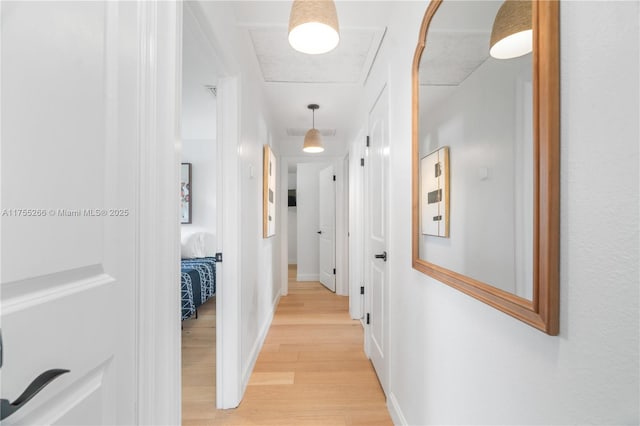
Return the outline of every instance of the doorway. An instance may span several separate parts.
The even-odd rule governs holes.
[[[295,201],[288,197],[281,197],[281,211],[287,213],[280,216],[281,243],[281,271],[295,270],[295,279],[300,282],[311,281],[318,282],[324,280],[327,288],[339,295],[348,296],[348,195],[348,164],[344,158],[320,157],[312,159],[305,157],[281,157],[280,188],[286,188]],[[331,199],[334,207],[329,206],[321,213],[320,191],[321,171],[328,182],[325,186],[325,196]],[[283,274],[281,284],[281,292],[283,296],[288,294],[288,274]],[[324,248],[321,256],[321,237],[332,234],[333,238],[322,239]],[[325,217],[321,226],[321,214]],[[321,262],[325,271],[321,274]],[[323,202],[324,207],[331,203]],[[294,201],[296,206],[290,206]]]
[[[213,52],[190,4],[186,3],[183,10],[181,133],[182,144],[181,159],[182,166],[181,181],[181,297],[182,317],[181,338],[182,416],[183,422],[197,418],[208,411],[216,409],[216,366],[217,292],[220,280],[216,271],[218,267],[215,257],[218,246],[219,186],[217,170],[220,166],[217,123],[218,67],[216,56]]]

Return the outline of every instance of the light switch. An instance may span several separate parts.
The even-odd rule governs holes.
[[[477,169],[477,172],[479,180],[487,180],[488,178],[488,168],[484,167],[481,167]]]

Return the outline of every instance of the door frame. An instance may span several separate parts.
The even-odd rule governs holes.
[[[357,137],[352,142],[349,152],[349,171],[348,194],[348,231],[349,235],[348,244],[349,274],[348,278],[350,295],[349,306],[350,315],[352,319],[363,319],[365,306],[364,297],[360,292],[360,287],[365,287],[364,272],[364,254],[365,250],[364,233],[365,210],[364,203],[364,190],[365,166],[360,162],[365,160],[366,138],[367,131],[364,126],[358,133]]]
[[[136,322],[137,424],[178,424],[181,420],[181,382],[180,378],[181,360],[180,319],[178,313],[180,308],[179,285],[180,234],[179,223],[179,179],[180,155],[176,147],[180,145],[181,56],[182,2],[151,2],[139,1],[138,37],[141,42],[137,47],[139,82],[138,98],[139,152],[138,165],[139,217],[136,225],[138,244],[136,248],[138,269],[136,294],[137,302]],[[159,229],[166,230],[160,238]]]
[[[277,158],[280,165],[280,177],[277,184],[279,193],[286,193],[288,186],[288,169],[291,164],[306,163],[332,163],[336,176],[336,236],[335,240],[336,272],[336,295],[349,295],[348,276],[348,256],[345,248],[348,247],[348,225],[346,219],[348,212],[348,205],[345,194],[348,189],[347,175],[344,162],[344,157],[319,157],[284,156]],[[278,207],[280,242],[280,253],[281,271],[288,271],[288,202],[287,197],[280,197],[280,203]],[[285,297],[288,293],[288,273],[281,273],[281,295]]]
[[[224,257],[218,276],[221,280],[216,290],[216,405],[218,409],[234,408],[238,406],[241,400],[243,390],[242,379],[240,326],[241,322],[240,307],[240,286],[235,284],[240,283],[240,212],[240,200],[238,196],[240,183],[238,160],[239,132],[239,106],[240,86],[239,79],[234,76],[219,78],[218,83],[218,105],[217,109],[218,143],[218,200],[223,200],[217,204],[218,216],[217,230],[218,252],[223,253]],[[231,283],[226,286],[222,283]]]
[[[136,345],[137,349],[137,424],[181,424],[181,322],[178,314],[180,307],[180,266],[179,183],[181,155],[181,90],[183,1],[172,2],[139,2],[142,16],[138,24],[143,42],[138,48],[138,66],[142,87],[138,95],[141,151],[138,160],[139,175],[140,215],[137,226],[139,243],[136,249],[138,260]],[[239,103],[240,85],[238,76],[228,74],[218,80],[218,200],[218,250],[225,254],[218,276],[227,286],[218,285],[216,298],[217,320],[216,354],[217,408],[237,408],[241,399],[239,287],[232,284],[239,282],[239,202],[236,196],[239,184],[237,147],[239,140]],[[199,5],[190,3],[187,7],[193,12],[215,51],[217,46]],[[159,239],[159,229],[166,230]]]

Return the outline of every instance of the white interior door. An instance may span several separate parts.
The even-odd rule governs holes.
[[[369,150],[366,166],[366,188],[367,208],[366,243],[367,247],[365,259],[366,270],[367,318],[366,337],[369,355],[385,393],[387,393],[388,381],[388,291],[387,235],[388,205],[388,170],[389,164],[388,151],[389,147],[388,128],[388,106],[387,91],[386,86],[371,111],[369,117]]]
[[[336,288],[335,277],[335,214],[336,210],[335,195],[334,169],[332,165],[321,170],[319,174],[319,256],[320,282],[331,291],[335,292]]]
[[[133,2],[2,2],[0,6],[1,24],[1,77],[2,201],[1,322],[2,336],[1,397],[6,400],[3,424],[96,424],[136,424],[136,301],[136,269],[136,225],[138,221],[136,183],[137,139],[137,46],[138,5]],[[16,399],[39,374],[56,369],[68,370],[21,406]]]

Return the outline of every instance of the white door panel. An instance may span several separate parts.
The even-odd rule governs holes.
[[[336,288],[334,269],[335,267],[335,214],[336,210],[335,193],[334,170],[333,166],[329,166],[319,172],[319,256],[320,282],[331,291],[335,292]]]
[[[369,144],[366,168],[366,197],[367,213],[365,263],[367,267],[367,272],[365,277],[368,326],[366,330],[366,348],[384,391],[388,391],[388,295],[387,239],[388,197],[388,184],[387,180],[389,159],[388,110],[387,89],[384,88],[369,115]]]
[[[371,338],[371,342],[373,354],[384,354],[385,350],[385,334],[384,325],[386,321],[384,308],[385,296],[384,292],[386,268],[382,265],[378,265],[377,262],[370,262],[371,272],[370,270],[371,292],[371,309],[372,315],[370,319]]]
[[[137,4],[109,2],[1,2],[0,7],[1,20],[2,160],[2,232],[1,297],[3,352],[1,397],[13,402],[42,371],[59,368],[71,370],[53,381],[2,424],[134,424],[136,391],[135,368],[136,291],[135,280],[137,200],[135,166],[137,157],[136,86],[139,76],[136,68]]]

